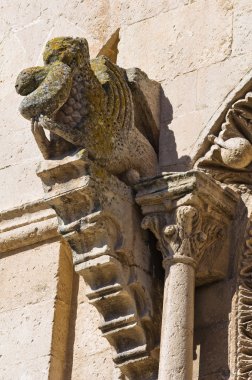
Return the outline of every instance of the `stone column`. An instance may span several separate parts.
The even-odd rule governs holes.
[[[164,298],[163,307],[162,334],[160,355],[159,376],[159,380],[185,379],[183,380],[192,379],[193,338],[194,305],[195,269],[193,265],[178,261],[164,260],[165,274]]]
[[[192,378],[193,351],[194,300],[195,278],[195,269],[201,256],[201,252],[199,248],[202,248],[207,237],[201,230],[202,219],[198,210],[190,205],[186,205],[178,208],[175,213],[176,224],[166,226],[164,221],[158,215],[154,216],[146,216],[143,222],[143,228],[150,228],[162,242],[163,264],[165,271],[165,279],[163,309],[161,341],[159,373],[159,380],[188,380]]]
[[[194,300],[195,282],[197,274],[200,270],[200,264],[203,257],[208,257],[216,252],[220,255],[225,253],[223,249],[230,221],[235,209],[237,198],[231,191],[221,189],[217,184],[202,173],[193,172],[165,175],[148,180],[137,186],[138,193],[136,199],[137,203],[141,205],[142,211],[145,216],[142,223],[143,229],[150,229],[157,238],[157,248],[162,252],[165,275],[159,370],[159,380],[192,380],[193,366],[193,340],[194,318]],[[214,279],[211,273],[214,269],[209,264],[209,272],[205,272],[205,280],[210,281]]]

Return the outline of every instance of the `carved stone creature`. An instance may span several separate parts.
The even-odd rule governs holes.
[[[210,149],[205,153],[204,157],[200,158],[196,164],[197,167],[206,171],[211,172],[215,179],[228,183],[241,183],[252,184],[251,178],[252,158],[252,96],[251,87],[251,76],[250,81],[238,92],[239,98],[236,93],[233,100],[229,101],[223,113],[217,119],[216,123],[213,127],[215,134],[217,131],[217,136],[212,134],[208,134],[208,140],[212,145]]]
[[[20,108],[20,113],[32,123],[32,131],[39,147],[45,159],[59,158],[69,153],[79,147],[85,147],[90,157],[113,174],[121,174],[130,170],[142,176],[156,175],[157,160],[154,148],[134,124],[134,108],[131,91],[128,84],[125,70],[121,69],[103,55],[90,61],[87,40],[80,38],[62,37],[50,40],[46,45],[43,57],[45,66],[25,69],[19,75],[16,82],[16,91],[25,97],[21,103]],[[44,128],[50,131],[50,139],[45,135]]]

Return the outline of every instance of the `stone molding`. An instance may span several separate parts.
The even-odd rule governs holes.
[[[144,217],[141,227],[152,230],[157,239],[157,247],[162,252],[164,263],[185,262],[197,268],[196,280],[200,284],[225,277],[225,265],[216,266],[216,262],[219,252],[215,249],[221,240],[224,250],[227,242],[228,230],[232,220],[239,197],[230,188],[223,188],[203,173],[195,171],[172,174],[167,173],[155,178],[143,181],[135,187],[138,191],[136,198],[137,203],[141,206]]]
[[[72,252],[73,264],[76,272],[83,277],[87,286],[87,295],[89,302],[97,308],[102,317],[100,328],[103,334],[115,349],[114,361],[124,374],[132,379],[147,378],[147,373],[151,373],[155,378],[158,367],[158,352],[161,316],[156,310],[157,301],[153,295],[158,293],[156,286],[153,281],[149,260],[150,254],[148,247],[144,242],[132,194],[132,189],[87,158],[86,150],[81,150],[77,153],[60,160],[46,161],[41,163],[37,173],[44,185],[46,203],[52,207],[56,212],[58,219],[60,233]]]
[[[14,250],[56,238],[61,238],[57,230],[57,220],[55,212],[42,200],[38,200],[38,201],[20,206],[16,208],[0,212],[0,250],[1,254]]]
[[[252,243],[251,216],[247,226],[245,238],[245,245],[239,261],[238,271],[237,294],[237,299],[236,303],[237,311],[236,321],[237,335],[236,339],[237,341],[235,353],[236,361],[236,372],[235,379],[240,380],[247,380],[251,378],[252,374],[252,300],[252,285],[251,281],[252,269]]]

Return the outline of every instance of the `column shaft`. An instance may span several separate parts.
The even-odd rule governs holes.
[[[159,375],[158,380],[192,380],[193,355],[193,339],[194,317],[194,302],[195,280],[195,269],[191,265],[183,263],[173,263],[171,266],[166,268],[166,275],[164,291],[163,313],[162,324]]]

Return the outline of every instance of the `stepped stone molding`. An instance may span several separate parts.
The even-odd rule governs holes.
[[[57,218],[55,212],[42,200],[38,200],[38,201],[20,206],[16,208],[4,211],[0,213],[0,251],[2,254],[10,251],[46,241],[51,239],[60,238],[60,236],[57,230]]]
[[[195,278],[200,267],[201,260],[205,256],[206,260],[211,263],[213,252],[217,252],[217,256],[225,256],[228,263],[228,253],[227,246],[229,231],[235,212],[239,196],[228,188],[223,188],[203,173],[192,171],[187,173],[173,174],[167,173],[155,178],[143,181],[135,187],[138,191],[136,198],[137,203],[141,206],[144,217],[142,224],[143,229],[150,229],[156,237],[158,242],[158,248],[162,253],[166,277],[164,291],[159,373],[159,380],[175,379],[179,380],[192,379],[194,314],[194,296]],[[209,282],[226,275],[225,271],[218,271],[219,268],[212,268],[201,275],[200,282]]]
[[[213,134],[209,133],[208,140],[212,145],[197,162],[195,166],[211,174],[216,179],[222,182],[232,184],[239,184],[252,185],[251,177],[252,163],[252,76],[250,74],[242,88],[238,88],[233,95],[233,99],[229,101],[217,120],[212,126]]]
[[[87,285],[87,296],[89,300],[98,310],[102,317],[100,328],[103,334],[115,349],[114,362],[129,379],[147,379],[156,378],[158,366],[158,351],[160,331],[160,309],[157,313],[158,298],[158,288],[151,274],[150,257],[150,251],[144,240],[133,199],[131,188],[107,172],[87,157],[86,151],[82,150],[75,154],[60,160],[45,161],[41,163],[37,173],[44,185],[45,191],[45,200],[57,213],[60,234],[71,249],[75,271],[84,278]]]

